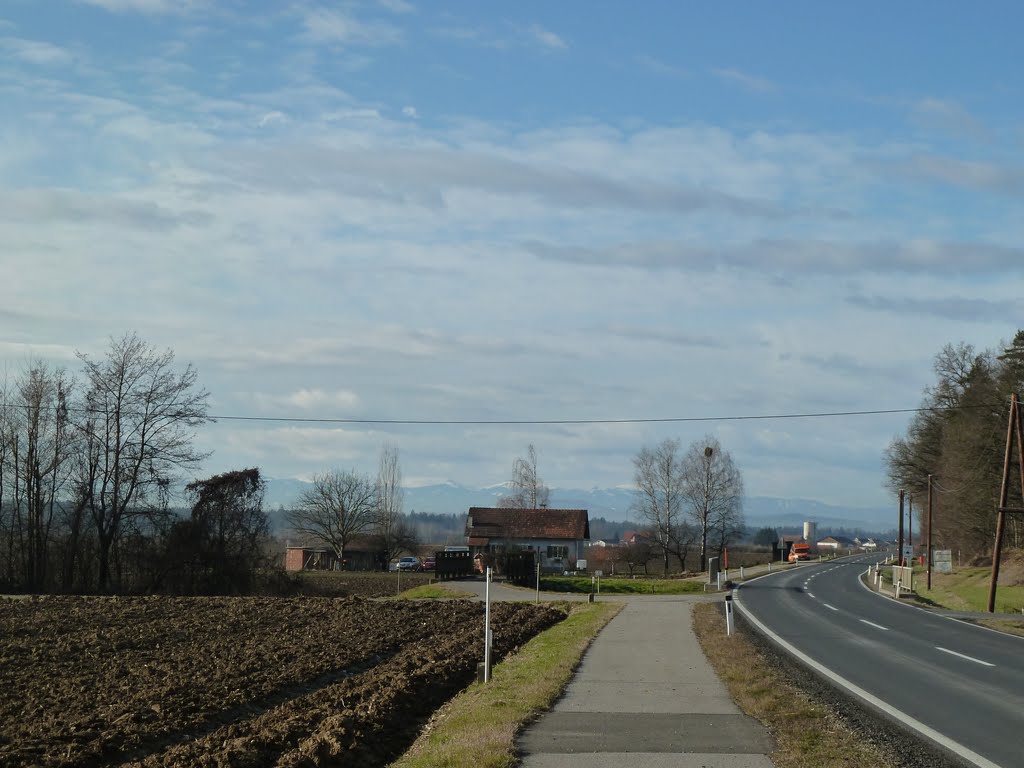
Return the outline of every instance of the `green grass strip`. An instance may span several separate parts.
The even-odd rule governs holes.
[[[601,578],[600,583],[600,594],[644,594],[673,595],[705,592],[704,581],[689,579],[657,579]],[[540,591],[570,593],[589,593],[595,584],[590,577],[542,577],[540,581]]]
[[[515,737],[525,723],[550,708],[569,681],[581,658],[598,632],[622,608],[621,604],[585,603],[568,606],[570,613],[564,621],[535,637],[519,651],[494,667],[489,684],[475,683],[440,710],[411,749],[393,764],[391,768],[509,768],[517,763],[514,746]]]
[[[438,584],[429,584],[416,587],[405,591],[400,594],[397,598],[404,599],[449,599],[470,598],[474,597],[474,593],[445,586]]]

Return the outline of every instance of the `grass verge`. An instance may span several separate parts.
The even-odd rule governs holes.
[[[671,595],[705,592],[703,581],[684,579],[630,579],[613,577],[600,579],[600,594],[648,594]],[[590,577],[570,577],[542,577],[540,581],[540,591],[570,593],[591,593],[593,583]]]
[[[438,712],[409,751],[393,764],[393,768],[506,768],[516,764],[514,739],[523,724],[550,707],[568,682],[579,661],[595,635],[623,606],[607,603],[568,605],[569,615],[564,621],[536,637],[492,670],[491,681],[486,685],[475,683]]]
[[[779,749],[770,756],[777,768],[858,768],[862,766],[892,766],[896,763],[881,750],[874,748],[830,710],[810,699],[804,692],[793,686],[777,668],[769,663],[740,632],[725,638],[722,613],[717,602],[694,605],[693,626],[704,653],[742,711],[762,722],[773,734]]]
[[[431,584],[416,587],[405,591],[398,596],[398,599],[449,599],[470,598],[475,595],[470,592],[453,588],[438,584]]]

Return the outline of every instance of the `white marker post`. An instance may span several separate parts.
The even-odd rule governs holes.
[[[727,636],[731,636],[733,633],[733,597],[731,592],[725,595],[725,608],[726,622]]]
[[[540,564],[538,561],[536,564],[536,597],[535,602],[539,604],[540,594]]]
[[[491,656],[491,639],[490,616],[490,603],[491,567],[486,567],[486,574],[485,597],[485,625],[484,640],[485,644],[484,655],[484,684],[488,683],[490,678]]]

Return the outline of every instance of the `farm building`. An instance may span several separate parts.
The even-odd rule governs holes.
[[[469,509],[465,528],[469,546],[474,554],[499,556],[507,552],[530,550],[534,552],[544,572],[557,572],[576,569],[578,562],[586,557],[586,545],[590,537],[588,511],[583,509],[537,509],[473,507]]]
[[[285,571],[318,570],[348,570],[363,571],[386,570],[387,564],[386,555],[372,538],[362,538],[350,542],[344,551],[344,559],[340,564],[333,549],[325,547],[321,544],[306,546],[287,546],[285,554]]]

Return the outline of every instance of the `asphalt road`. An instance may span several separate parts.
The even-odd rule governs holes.
[[[878,555],[803,565],[744,584],[735,595],[740,611],[803,655],[820,666],[822,673],[839,676],[871,705],[979,766],[1024,766],[1024,640],[943,617],[876,595],[861,585],[858,577]]]

